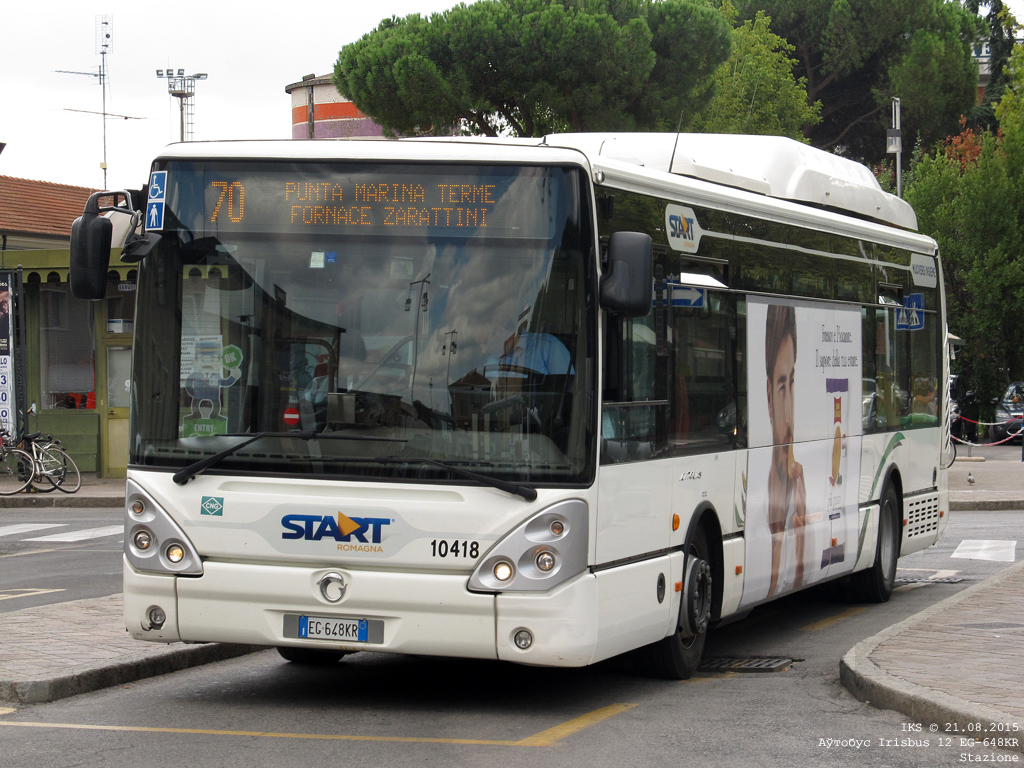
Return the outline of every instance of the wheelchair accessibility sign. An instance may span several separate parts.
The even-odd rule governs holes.
[[[158,231],[163,229],[166,193],[167,171],[156,171],[151,174],[145,218],[145,227],[147,231]]]

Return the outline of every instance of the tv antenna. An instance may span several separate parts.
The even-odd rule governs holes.
[[[126,119],[145,119],[108,113],[106,107],[106,96],[108,84],[108,79],[106,57],[113,50],[113,15],[106,14],[95,16],[95,52],[101,56],[101,62],[97,72],[89,72],[57,70],[58,73],[73,74],[94,77],[98,78],[102,95],[102,111],[98,113],[90,112],[91,114],[100,114],[103,119],[103,160],[101,164],[104,180],[104,189],[107,189],[107,147],[106,124],[107,117],[111,116]],[[69,109],[65,111],[88,112],[88,110],[79,110]]]

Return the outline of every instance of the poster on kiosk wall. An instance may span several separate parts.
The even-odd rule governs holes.
[[[750,297],[747,323],[749,436],[745,530],[747,575],[741,605],[751,605],[853,569],[857,556],[861,421],[862,366],[861,309],[818,305],[810,302]]]
[[[14,273],[9,271],[0,271],[0,428],[6,436],[15,436],[17,431],[17,418],[15,363],[14,324],[12,320]]]

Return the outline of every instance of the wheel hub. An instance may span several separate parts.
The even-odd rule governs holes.
[[[706,631],[711,611],[712,579],[710,566],[706,560],[691,557],[688,562],[684,579],[683,602],[681,609],[679,630],[684,637],[694,637]]]

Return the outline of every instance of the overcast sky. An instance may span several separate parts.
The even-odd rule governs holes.
[[[209,78],[196,84],[194,139],[290,138],[290,98],[283,89],[306,74],[329,75],[341,47],[373,29],[385,17],[441,11],[455,5],[457,0],[376,0],[371,2],[311,0],[298,4],[224,4],[198,0],[120,5],[89,0],[10,1],[0,12],[4,40],[0,62],[0,141],[8,145],[0,156],[0,175],[102,188],[103,119],[102,95],[97,76],[58,73],[58,69],[97,74],[100,62],[96,42],[97,15],[113,15],[113,47],[107,58],[109,85],[106,112],[137,119],[107,117],[106,148],[109,188],[138,188],[146,182],[151,157],[179,135],[179,102],[167,94],[167,81],[156,78],[156,69],[183,68],[187,74],[207,73]],[[1024,0],[1008,0],[1018,18],[1024,20]]]
[[[179,102],[167,93],[167,81],[156,78],[156,69],[183,68],[187,74],[208,73],[208,79],[196,83],[194,139],[291,138],[290,97],[283,89],[308,74],[330,75],[341,47],[375,28],[384,17],[441,11],[456,5],[458,0],[375,0],[371,2],[311,0],[301,3],[222,3],[194,0],[121,4],[88,0],[11,1],[3,3],[0,20],[4,40],[0,54],[0,141],[8,144],[0,156],[0,174],[102,189],[103,129],[102,111],[102,95],[97,76],[57,73],[58,69],[98,74],[101,57],[96,52],[96,16],[113,15],[113,48],[106,58],[109,81],[106,112],[138,119],[107,117],[106,146],[109,188],[138,188],[146,182],[152,156],[179,136]]]

